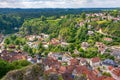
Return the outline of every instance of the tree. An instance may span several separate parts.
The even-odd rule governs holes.
[[[17,45],[21,44],[20,43],[20,42],[17,38],[15,41],[16,46]]]
[[[0,59],[0,78],[2,78],[5,74],[11,70],[18,69],[22,68],[31,64],[31,63],[25,60],[15,61],[11,63],[9,63],[5,61]]]
[[[26,60],[21,60],[19,61],[15,61],[10,64],[16,67],[15,68],[15,69],[19,69],[29,65],[32,64]]]
[[[10,44],[10,42],[9,38],[6,38],[4,42],[6,44]]]
[[[1,78],[9,71],[14,69],[14,66],[10,65],[11,64],[5,61],[0,59],[0,78]]]
[[[45,50],[41,42],[38,44],[38,52],[40,56],[44,51]]]
[[[102,75],[106,76],[111,77],[111,74],[107,72],[103,72]]]
[[[11,35],[10,38],[11,40],[15,40],[17,38],[16,35]]]
[[[87,26],[82,26],[84,27],[81,27],[77,30],[75,38],[77,43],[78,42],[79,43],[80,42],[88,40],[87,39],[87,35],[86,35],[88,31],[86,27]]]
[[[29,54],[33,56],[34,53],[33,52],[32,48],[29,48],[28,50]]]
[[[28,45],[24,45],[23,48],[24,51],[27,52],[28,52],[29,46]]]
[[[87,15],[83,12],[81,15],[81,17],[84,21],[86,17],[86,16]]]
[[[62,28],[59,33],[61,38],[61,39],[66,40],[67,40],[69,36],[71,33],[70,32],[70,28],[66,27],[64,28]]]
[[[45,16],[41,16],[41,20],[44,21],[46,20]]]
[[[43,48],[43,46],[41,42],[38,44],[38,49]]]
[[[70,44],[68,47],[68,51],[72,53],[73,53],[73,50],[75,50],[74,44]]]

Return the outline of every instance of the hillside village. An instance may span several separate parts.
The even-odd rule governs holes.
[[[104,28],[101,28],[93,25],[91,22],[96,22],[101,23],[105,21],[111,21],[114,23],[120,22],[120,17],[119,15],[115,17],[108,14],[104,12],[100,13],[87,13],[85,14],[86,18],[85,19],[81,19],[74,25],[75,29],[77,29],[81,28],[87,24],[87,31],[85,35],[90,38],[95,39],[91,37],[96,37],[95,43],[89,40],[85,40],[79,43],[75,43],[78,45],[76,46],[71,47],[72,43],[63,39],[66,37],[59,35],[60,36],[50,38],[50,34],[43,33],[37,34],[28,34],[23,36],[22,34],[18,32],[11,37],[1,34],[0,35],[0,58],[10,63],[17,60],[26,60],[32,63],[33,64],[37,63],[41,63],[45,65],[44,69],[45,69],[44,73],[47,74],[58,74],[62,76],[63,80],[73,80],[82,76],[83,77],[87,80],[120,80],[120,45],[113,45],[110,43],[116,42],[116,36],[105,32]],[[62,16],[63,19],[67,16]],[[101,38],[98,41],[97,38]],[[97,35],[95,34],[99,35],[101,36],[95,36]],[[76,47],[79,46],[79,48]],[[73,49],[72,51],[70,50]],[[90,51],[93,50],[92,52]]]

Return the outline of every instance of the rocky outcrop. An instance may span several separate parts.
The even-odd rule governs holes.
[[[45,80],[44,77],[44,66],[41,64],[33,64],[35,65],[31,65],[19,70],[16,70],[8,72],[6,76],[2,79],[0,80]]]

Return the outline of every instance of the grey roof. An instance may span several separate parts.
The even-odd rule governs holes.
[[[103,64],[108,65],[117,66],[117,63],[114,61],[110,59],[105,59],[103,62]]]

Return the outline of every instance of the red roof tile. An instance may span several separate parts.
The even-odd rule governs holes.
[[[102,77],[99,77],[95,80],[116,80],[114,78],[105,76],[100,76]]]
[[[100,62],[100,58],[98,57],[94,57],[96,58],[92,58],[92,61],[93,63]]]
[[[119,77],[120,77],[120,66],[119,68],[115,68],[112,72],[114,74]]]
[[[79,63],[80,62],[76,59],[72,59],[70,61],[72,66],[73,65],[78,65]]]

